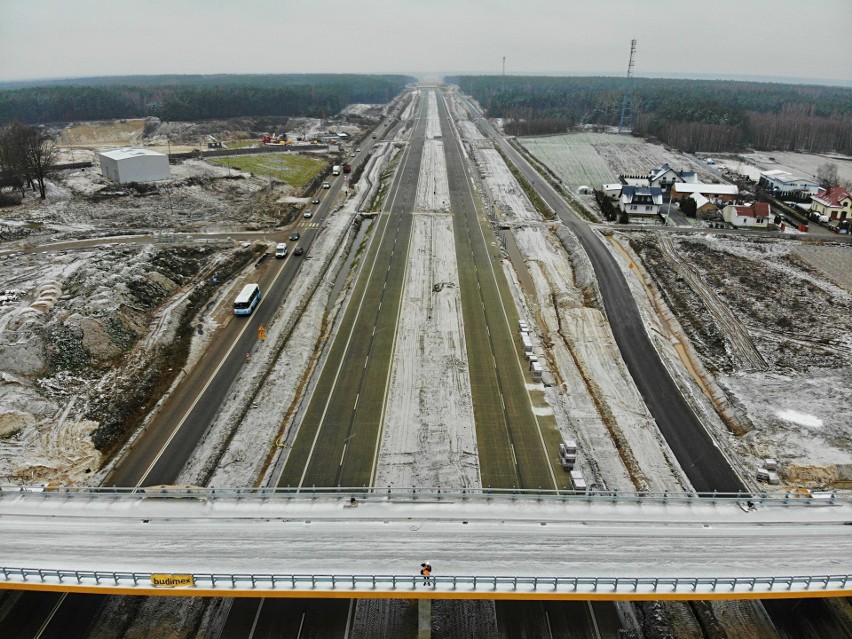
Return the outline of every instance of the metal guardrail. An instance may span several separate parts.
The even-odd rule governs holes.
[[[765,593],[846,590],[852,575],[802,575],[763,577],[549,577],[495,576],[430,576],[427,584],[422,576],[403,575],[263,574],[190,574],[195,584],[184,591],[190,597],[193,589],[252,590],[343,590],[356,592],[383,591],[422,591],[424,587],[445,592],[534,592],[619,594],[624,595],[647,593],[653,594],[728,593]],[[121,588],[152,588],[152,573],[140,572],[85,571],[25,568],[2,566],[1,570],[6,583],[52,584],[81,587],[94,586]]]
[[[485,488],[478,489],[406,488],[388,488],[316,487],[309,488],[271,487],[228,487],[224,488],[192,486],[103,487],[41,485],[37,486],[8,486],[0,486],[0,497],[25,493],[38,493],[47,498],[60,497],[88,497],[182,499],[191,498],[213,500],[217,499],[278,500],[313,500],[321,498],[334,498],[343,500],[412,502],[421,501],[495,501],[588,502],[628,503],[723,503],[765,505],[798,505],[852,503],[852,495],[838,495],[837,491],[817,491],[776,493],[664,492],[601,490],[574,491],[568,490],[495,489]]]

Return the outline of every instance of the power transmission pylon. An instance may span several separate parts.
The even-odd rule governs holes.
[[[632,89],[632,83],[634,68],[634,60],[637,40],[632,38],[627,76],[627,79],[618,129],[618,132],[621,133],[626,123],[632,127],[632,114],[629,113],[629,109]]]

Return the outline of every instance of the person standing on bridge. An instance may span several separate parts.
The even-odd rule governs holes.
[[[423,581],[424,585],[430,585],[431,581],[430,580],[431,571],[432,571],[431,565],[429,562],[421,563],[421,569],[420,573],[423,577]]]

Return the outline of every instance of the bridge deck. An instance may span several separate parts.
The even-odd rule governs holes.
[[[742,501],[642,501],[494,499],[442,495],[403,499],[331,496],[308,498],[141,498],[123,495],[73,496],[5,492],[0,499],[0,588],[17,588],[97,591],[105,589],[144,594],[346,597],[429,597],[633,599],[851,595],[845,576],[852,573],[852,504],[842,500],[812,504],[764,502],[749,511]],[[194,574],[194,588],[168,591],[151,586],[150,573]],[[421,561],[431,561],[437,578],[427,588],[417,574]]]

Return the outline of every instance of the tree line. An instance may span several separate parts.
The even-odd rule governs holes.
[[[166,76],[81,79],[47,83],[26,83],[7,84],[0,88],[0,123],[18,121],[27,124],[156,116],[164,120],[197,120],[246,116],[285,116],[330,117],[352,103],[386,103],[399,93],[412,78],[395,75],[376,76],[360,75],[285,75],[227,76]]]
[[[733,151],[748,147],[764,150],[788,150],[852,152],[852,88],[751,82],[633,78],[627,115],[634,131],[687,151]],[[614,126],[619,124],[627,82],[625,78],[601,77],[536,77],[460,76],[446,79],[458,83],[462,91],[473,96],[491,117],[507,118],[506,133],[521,135],[533,135],[564,132],[578,125]]]
[[[39,189],[40,197],[45,200],[46,194],[45,180],[53,162],[54,140],[45,128],[36,126],[28,126],[16,121],[0,128],[0,187],[11,186],[20,190],[22,198],[26,184],[32,190]],[[7,204],[5,196],[0,200],[0,204]]]

